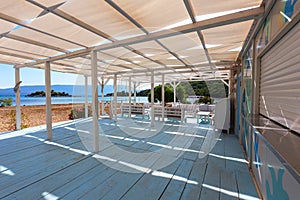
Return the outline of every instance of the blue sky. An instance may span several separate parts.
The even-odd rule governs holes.
[[[21,68],[20,71],[20,80],[22,81],[22,85],[44,85],[44,70],[29,68]],[[0,64],[0,89],[14,87],[15,83],[15,74],[13,66],[9,65]],[[60,84],[71,85],[76,84],[77,80],[79,76],[74,74],[64,73],[55,72],[51,72],[51,84],[53,85]]]

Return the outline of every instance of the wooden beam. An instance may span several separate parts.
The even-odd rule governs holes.
[[[30,44],[38,46],[45,48],[54,50],[60,52],[69,52],[66,50],[52,45],[46,44],[41,42],[26,38],[12,34],[8,33],[8,34],[2,36],[4,37],[15,40]]]
[[[18,63],[16,63],[7,61],[1,60],[0,61],[1,64],[14,65]]]
[[[105,0],[108,4],[116,10],[128,20],[132,23],[138,28],[146,34],[148,35],[149,33],[145,28],[132,17],[120,7],[115,3],[111,0]],[[173,56],[183,64],[186,66],[187,66],[186,62],[182,59],[175,53],[173,52],[158,40],[155,40],[155,42],[156,42],[169,53]],[[151,60],[152,62],[153,60],[147,57],[144,58]],[[143,57],[145,56],[143,55],[142,55]]]
[[[13,17],[7,15],[3,13],[0,13],[0,19],[2,19],[2,20],[10,22],[18,25],[29,29],[46,35],[62,40],[66,42],[68,42],[76,45],[82,47],[87,48],[87,47],[83,45],[69,40],[64,38],[62,38],[53,34],[49,33],[46,32],[32,27],[28,25],[23,21],[17,19]]]
[[[200,40],[205,53],[208,61],[211,65],[211,59],[209,55],[208,48],[207,50],[203,34],[201,30],[199,30],[198,29],[197,34]],[[190,0],[184,0],[184,3],[188,12],[193,23],[196,23],[196,19],[195,16],[194,11],[190,2]]]
[[[29,52],[17,49],[6,47],[8,46],[3,47],[5,46],[0,46],[0,48],[6,50],[13,51],[17,53],[21,53],[30,55],[40,57],[47,57],[47,56],[40,54]],[[28,44],[30,44],[29,42]]]
[[[246,21],[257,18],[264,13],[264,7],[257,7],[259,8],[254,8],[238,12],[217,17],[205,20],[191,24],[181,26],[174,28],[171,30],[164,30],[153,33],[146,35],[139,36],[122,40],[108,44],[104,44],[96,47],[94,50],[102,50],[114,48],[121,46],[139,43],[153,40],[163,38],[169,37],[177,35],[182,34],[193,32],[198,30],[202,30],[216,27]]]
[[[251,41],[252,41],[255,36],[256,38],[256,36],[263,26],[266,18],[268,16],[276,2],[278,1],[276,0],[268,0],[267,3],[266,8],[265,6],[265,11],[262,17],[258,20],[254,29],[254,30],[249,32],[246,40],[243,45],[242,49],[239,54],[237,58],[237,59],[241,59],[242,55],[246,53],[247,49],[250,47]],[[261,3],[263,4],[266,4],[265,0]]]
[[[171,30],[164,30],[149,34],[126,39],[117,41],[112,43],[103,44],[95,47],[90,47],[85,49],[79,50],[61,55],[48,58],[44,60],[38,60],[34,62],[22,64],[17,66],[19,67],[28,66],[32,66],[38,64],[40,64],[46,61],[54,61],[63,59],[74,56],[78,56],[87,55],[90,51],[95,50],[99,51],[100,50],[104,50],[134,44],[153,40],[163,38],[169,37],[192,32],[199,30],[203,30],[220,26],[246,21],[257,18],[264,13],[264,7],[257,7],[259,8],[254,8],[243,11],[209,19],[198,22],[191,24],[176,27]]]
[[[64,12],[57,8],[58,9],[49,9],[41,4],[33,0],[25,0],[43,9],[68,21],[84,29],[93,33],[110,41],[113,42],[117,41],[117,40],[113,38],[113,37],[86,23]],[[130,47],[127,46],[123,47],[139,55],[141,55],[145,58],[149,60],[154,62],[153,60],[145,56],[143,55],[145,54],[139,54],[136,52],[138,51],[133,49]],[[128,62],[132,62],[132,63],[134,62],[130,61]]]
[[[57,8],[53,10],[51,9],[47,9],[49,8],[33,0],[26,0],[26,1],[31,3],[36,6],[45,10],[66,20],[74,24],[95,34],[111,41],[115,41],[112,37],[105,33],[86,23],[72,16]]]
[[[14,53],[7,52],[1,51],[0,50],[0,54],[3,55],[12,56],[13,57],[20,58],[28,60],[34,60],[35,58],[28,56],[18,54]]]

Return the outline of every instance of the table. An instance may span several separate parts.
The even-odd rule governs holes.
[[[210,123],[210,117],[209,119],[210,112],[206,111],[200,111],[196,113],[197,123],[206,124]],[[200,123],[199,121],[200,118]]]

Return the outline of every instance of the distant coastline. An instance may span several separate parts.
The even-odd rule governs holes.
[[[59,92],[52,90],[51,91],[51,97],[71,97],[73,96],[68,93],[64,92]],[[43,91],[38,91],[25,95],[25,97],[45,97],[46,95],[47,94]]]

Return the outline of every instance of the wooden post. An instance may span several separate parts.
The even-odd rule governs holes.
[[[15,68],[15,89],[16,105],[16,130],[20,130],[21,128],[21,116],[20,99],[20,89],[19,85],[20,79],[20,69],[16,67]]]
[[[136,97],[137,93],[136,92],[136,86],[137,88],[136,83],[135,81],[134,83],[134,105],[136,105]]]
[[[114,104],[113,108],[114,112],[113,113],[115,121],[117,121],[117,74],[114,74]]]
[[[46,94],[46,118],[47,136],[48,140],[51,140],[52,138],[52,113],[51,96],[51,76],[50,67],[50,63],[51,62],[47,61],[45,63],[45,76]]]
[[[129,77],[129,91],[128,89],[129,93],[129,117],[131,117],[131,77]]]
[[[88,118],[88,76],[84,76],[85,82],[85,118]]]
[[[104,79],[102,76],[101,89],[101,115],[104,115],[104,88],[105,86]]]
[[[176,84],[174,81],[172,84],[173,88],[173,92],[174,96],[173,97],[173,102],[175,106],[176,102]]]
[[[98,76],[97,71],[98,73],[97,66],[97,53],[96,51],[92,51],[91,54],[91,69],[92,87],[92,105],[93,123],[93,152],[99,152],[99,132],[98,113],[98,108],[99,104],[98,99],[98,87],[97,78]]]
[[[164,80],[164,73],[162,76],[162,90],[161,88],[162,96],[162,121],[164,121],[165,113],[165,90],[164,85],[165,87]]]
[[[154,125],[154,72],[152,69],[151,74],[151,127],[155,126]]]

